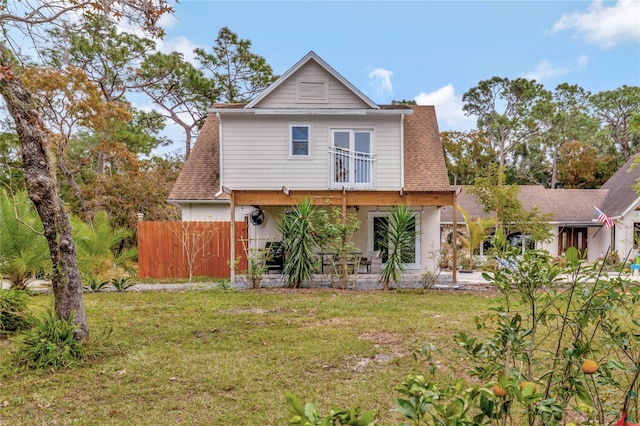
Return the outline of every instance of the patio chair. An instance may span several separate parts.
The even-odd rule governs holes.
[[[374,274],[379,274],[382,268],[382,259],[380,256],[380,251],[371,251],[367,252],[367,256],[365,261],[360,264],[365,265],[367,269],[367,273]]]
[[[276,241],[272,242],[266,242],[265,249],[268,253],[265,263],[265,272],[268,273],[271,271],[274,271],[282,273],[284,268],[285,254],[283,241]]]

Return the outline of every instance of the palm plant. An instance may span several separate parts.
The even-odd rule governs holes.
[[[133,261],[138,256],[135,248],[122,250],[118,253],[116,252],[122,241],[131,235],[131,231],[120,228],[113,228],[109,223],[106,211],[101,211],[95,215],[92,226],[75,217],[72,219],[74,239],[77,249],[78,267],[83,275],[106,281],[112,277],[114,269],[118,269],[122,272],[131,274],[135,272]]]
[[[0,276],[8,281],[13,289],[26,289],[27,282],[38,273],[48,270],[50,263],[47,242],[43,234],[41,222],[33,204],[24,191],[19,192],[12,196],[4,190],[0,190],[0,223],[2,227],[0,234]]]
[[[472,218],[465,210],[458,206],[459,211],[462,213],[465,221],[466,233],[460,236],[459,238],[463,246],[467,249],[469,257],[469,269],[473,268],[473,257],[475,249],[479,248],[481,244],[485,241],[489,234],[489,230],[496,225],[496,219],[491,217],[482,218],[478,217]]]
[[[415,218],[414,214],[407,206],[399,205],[390,210],[386,217],[387,221],[383,227],[382,235],[386,236],[378,241],[381,247],[386,250],[388,254],[386,262],[383,266],[379,276],[379,281],[384,282],[384,289],[388,291],[390,280],[397,282],[400,278],[405,269],[405,265],[409,260],[408,258],[413,251],[415,246],[416,231],[415,230]]]
[[[286,254],[283,272],[289,285],[294,288],[299,288],[301,283],[308,280],[312,275],[317,265],[316,253],[319,247],[318,245],[315,221],[322,216],[319,210],[313,207],[310,200],[306,199],[300,201],[291,211],[284,214],[278,221],[278,228],[283,237],[284,245]]]

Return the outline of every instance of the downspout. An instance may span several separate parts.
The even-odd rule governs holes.
[[[218,121],[219,131],[219,186],[220,186],[219,190],[222,191],[223,183],[223,153],[223,124],[221,116],[219,112],[216,112],[216,117]]]
[[[400,152],[401,166],[401,181],[400,188],[404,188],[405,186],[405,175],[404,152],[404,128],[405,114],[401,115],[400,139],[401,148]]]

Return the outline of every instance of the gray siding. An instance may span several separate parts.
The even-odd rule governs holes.
[[[313,61],[309,61],[286,81],[257,105],[256,108],[366,108],[370,107],[358,97],[350,90],[336,79],[330,75],[319,65]],[[305,102],[296,99],[296,93],[297,81],[306,79],[315,80],[327,80],[329,85],[328,96],[328,102]]]
[[[327,189],[329,185],[329,156],[327,149],[330,143],[330,130],[334,128],[374,128],[372,152],[377,156],[374,179],[375,189],[382,190],[399,190],[401,186],[401,134],[399,117],[364,117],[314,116],[310,119],[300,116],[227,116],[222,118],[222,153],[222,184],[234,189],[279,189],[284,185],[291,189]],[[289,124],[309,124],[311,128],[311,156],[307,158],[292,158],[289,154]]]

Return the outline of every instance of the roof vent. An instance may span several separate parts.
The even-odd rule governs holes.
[[[322,102],[328,102],[328,81],[324,80],[308,80],[298,80],[297,89],[297,100],[300,102],[311,102],[315,103]]]

